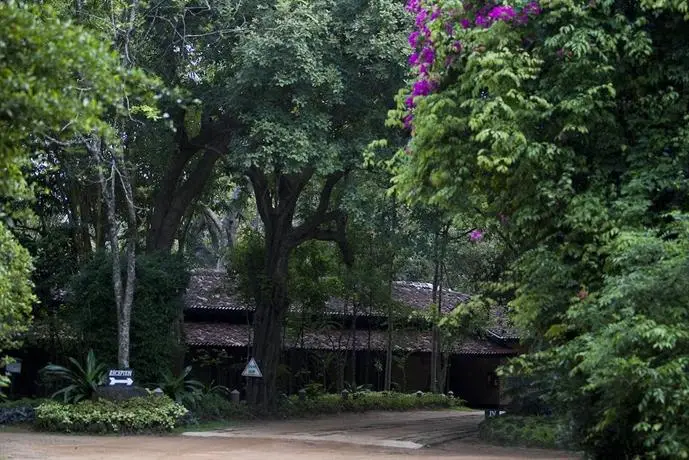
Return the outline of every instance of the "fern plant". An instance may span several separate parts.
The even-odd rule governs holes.
[[[163,391],[168,396],[176,402],[182,404],[191,405],[202,396],[204,388],[203,384],[197,380],[189,378],[191,370],[191,366],[187,366],[178,376],[169,371],[165,371],[162,375],[161,381],[158,385]]]

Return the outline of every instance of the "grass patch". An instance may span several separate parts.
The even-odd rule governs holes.
[[[549,416],[526,416],[504,415],[486,419],[479,425],[479,437],[486,442],[502,445],[530,447],[553,449],[563,449],[574,450],[575,448],[571,441],[566,422],[560,418]]]

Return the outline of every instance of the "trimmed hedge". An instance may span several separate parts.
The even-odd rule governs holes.
[[[36,414],[35,427],[40,430],[61,432],[118,433],[156,433],[170,431],[178,424],[180,419],[187,413],[187,409],[165,396],[155,396],[151,395],[117,402],[100,399],[96,401],[84,401],[74,404],[67,404],[54,401],[48,401],[35,408]]]
[[[361,412],[377,410],[382,411],[402,411],[420,409],[463,408],[463,401],[442,395],[428,394],[419,397],[415,394],[406,394],[391,392],[367,392],[350,395],[348,399],[343,399],[340,395],[328,394],[312,397],[302,401],[296,395],[281,400],[276,412],[269,413],[261,412],[243,402],[237,403],[232,402],[217,394],[204,395],[191,408],[192,418],[201,422],[243,420],[261,418],[294,418],[351,412]]]
[[[559,418],[550,416],[527,416],[504,415],[488,418],[479,425],[479,437],[484,440],[493,444],[554,449],[575,449],[565,421]]]

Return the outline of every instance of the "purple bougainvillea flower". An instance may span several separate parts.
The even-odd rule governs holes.
[[[413,108],[415,106],[413,96],[408,96],[405,100],[405,106],[409,108]]]
[[[454,24],[450,23],[446,23],[445,26],[445,30],[448,35],[451,36],[454,34]]]
[[[430,21],[434,21],[435,20],[439,17],[440,13],[440,9],[436,7],[434,7],[431,13],[430,17]]]
[[[467,29],[471,26],[471,22],[466,18],[465,18],[461,20],[460,23],[463,29]]]
[[[421,39],[420,32],[418,31],[414,31],[409,35],[408,40],[409,46],[416,49],[421,42]]]
[[[406,5],[406,9],[411,12],[417,12],[421,9],[420,0],[409,0]]]
[[[422,9],[422,10],[418,12],[416,16],[415,25],[418,27],[422,27],[426,23],[428,15],[427,11]]]
[[[513,7],[506,5],[501,5],[493,8],[488,14],[488,16],[491,20],[496,21],[500,20],[505,21],[509,21],[515,17],[516,13]]]
[[[475,242],[479,241],[483,239],[483,234],[480,230],[476,229],[472,231],[469,236],[470,240]]]
[[[412,90],[412,96],[426,96],[430,94],[433,90],[433,84],[429,81],[425,79],[416,81],[413,85]]]
[[[523,10],[526,14],[534,16],[539,15],[542,11],[540,6],[538,2],[534,1],[531,1],[524,6]]]
[[[413,67],[419,64],[419,57],[418,53],[413,53],[409,56],[408,60],[408,64]]]
[[[460,41],[454,41],[451,46],[452,51],[456,53],[460,53],[462,49],[462,45]]]
[[[432,64],[435,58],[435,53],[434,49],[428,46],[422,49],[420,55],[420,61],[421,63],[425,63]]]
[[[420,65],[419,64],[418,70],[419,74],[423,76],[428,76],[430,69],[429,65],[425,63],[424,63]]]
[[[410,129],[412,126],[413,119],[413,115],[412,114],[408,114],[404,116],[402,120],[405,129]]]
[[[482,27],[485,28],[489,27],[491,23],[490,19],[485,16],[480,15],[476,15],[475,22],[476,26]]]

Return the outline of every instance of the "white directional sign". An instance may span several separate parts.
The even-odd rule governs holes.
[[[249,377],[262,378],[262,374],[254,358],[251,358],[247,365],[242,373],[242,376]]]
[[[134,383],[132,376],[134,371],[130,370],[123,370],[113,369],[109,371],[109,386],[122,385],[126,386],[130,386]]]

